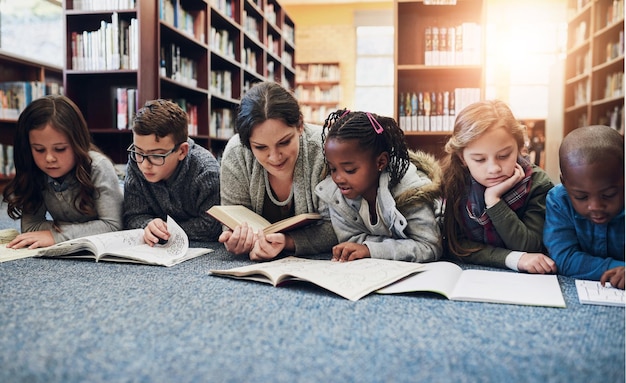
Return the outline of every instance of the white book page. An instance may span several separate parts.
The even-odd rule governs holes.
[[[576,287],[580,304],[588,304],[612,306],[625,306],[626,291],[612,287],[608,282],[603,286],[599,281],[581,280],[575,280]]]
[[[275,281],[283,281],[289,279],[299,279],[313,283],[350,300],[355,301],[372,292],[390,283],[422,269],[423,265],[418,263],[384,260],[368,258],[347,262],[333,262],[329,260],[312,260],[293,257],[289,257],[263,264],[251,265],[229,270],[211,270],[217,274],[226,275],[233,271],[240,271],[259,274],[266,273]],[[230,275],[243,275],[240,273],[230,273]],[[257,281],[258,275],[251,278]]]
[[[513,272],[504,272],[484,270],[471,270],[464,270],[451,297],[454,300],[513,304],[562,307],[566,307],[558,280],[556,275],[529,274]]]
[[[424,270],[383,288],[377,291],[379,293],[388,294],[412,292],[433,292],[441,294],[449,299],[455,286],[463,271],[458,265],[450,262],[441,261],[439,262],[423,263]]]

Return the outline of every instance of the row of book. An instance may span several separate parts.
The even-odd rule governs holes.
[[[10,81],[0,83],[0,119],[7,119],[12,120],[17,119],[26,106],[36,99],[48,94],[63,94],[64,90],[61,84],[52,82],[30,81]]]
[[[230,58],[235,59],[234,44],[234,39],[230,37],[230,33],[226,30],[219,30],[214,27],[211,27],[210,42],[210,47],[212,50]]]
[[[605,98],[611,98],[624,96],[624,71],[620,72],[615,72],[611,74],[607,75],[606,80],[605,90],[604,94]]]
[[[340,67],[336,64],[304,64],[296,66],[296,82],[303,82],[340,81]]]
[[[231,109],[223,108],[218,109],[212,109],[210,115],[210,136],[213,137],[223,139],[228,139],[234,135],[234,122],[233,113]]]
[[[471,22],[466,22],[456,26],[426,26],[424,34],[424,62],[426,66],[446,66],[469,65],[481,65],[481,39],[482,29],[479,24]]]
[[[303,103],[339,103],[341,99],[341,87],[338,85],[327,87],[321,87],[317,85],[312,87],[305,87],[301,85],[297,85],[295,91],[295,95],[298,100]]]
[[[196,61],[190,58],[181,55],[181,51],[180,46],[172,43],[160,46],[160,75],[191,87],[197,87],[198,70],[198,66]]]
[[[4,177],[11,177],[15,175],[14,156],[14,146],[10,144],[0,144],[0,175]]]
[[[446,132],[453,131],[456,114],[467,106],[475,102],[480,101],[480,88],[457,88],[452,91],[441,91],[437,92],[433,91],[419,91],[403,93],[400,94],[399,108],[399,125],[402,130],[407,131],[436,132]]]
[[[128,88],[118,87],[114,88],[116,109],[116,126],[118,130],[123,130],[132,129],[133,123],[138,107],[138,93],[136,88]]]
[[[136,18],[126,19],[120,19],[118,12],[113,12],[110,23],[102,20],[100,24],[100,28],[94,31],[71,32],[71,46],[72,70],[110,70],[129,69],[134,70],[138,69],[138,23]]]
[[[232,98],[233,94],[232,89],[232,72],[224,70],[220,71],[213,71],[212,69],[209,87],[210,92],[228,98]]]
[[[311,105],[304,105],[304,103],[301,107],[301,111],[305,122],[316,124],[322,124],[331,112],[335,112],[338,108],[336,106],[320,105],[315,106]]]
[[[73,9],[76,10],[94,11],[97,10],[106,10],[117,9],[115,10],[131,9],[135,8],[136,0],[73,0]]]
[[[194,37],[197,40],[203,43],[206,41],[205,33],[206,15],[205,10],[198,10],[188,11],[182,7],[180,0],[159,0],[159,19],[173,26],[180,31]]]
[[[211,6],[219,11],[231,19],[234,19],[235,11],[235,1],[233,0],[211,0],[211,3],[210,1]]]

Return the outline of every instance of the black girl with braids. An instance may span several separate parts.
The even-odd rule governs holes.
[[[438,204],[440,171],[435,158],[422,152],[413,152],[408,149],[404,134],[394,119],[370,113],[343,109],[330,114],[325,122],[322,137],[327,168],[327,177],[316,186],[316,194],[329,206],[331,221],[340,244],[333,247],[333,261],[348,261],[367,257],[422,262],[437,260],[441,255],[441,236],[435,213]]]
[[[29,247],[33,248],[49,246],[55,243],[79,237],[122,229],[122,206],[123,196],[115,170],[110,160],[95,147],[91,140],[90,133],[80,109],[67,96],[43,96],[31,102],[19,116],[14,143],[15,176],[7,185],[3,193],[3,200],[8,204],[8,215],[14,219],[21,219],[21,234],[7,245],[13,248]],[[53,220],[47,220],[48,214]]]

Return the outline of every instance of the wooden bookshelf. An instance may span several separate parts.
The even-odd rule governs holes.
[[[579,127],[598,124],[611,126],[623,132],[624,112],[624,0],[568,0],[568,30],[567,53],[565,66],[564,119],[564,135]]]
[[[20,56],[15,54],[0,50],[0,144],[2,148],[0,152],[0,191],[10,178],[11,169],[7,169],[7,165],[13,160],[7,153],[8,147],[13,145],[18,115],[24,108],[29,99],[37,98],[37,94],[33,91],[30,97],[24,98],[24,94],[18,95],[13,92],[12,96],[7,94],[10,87],[5,88],[3,84],[10,83],[23,84],[30,83],[31,91],[34,83],[45,84],[44,94],[56,94],[63,93],[63,83],[62,68]],[[17,105],[11,105],[6,98],[15,98],[16,95],[22,101]]]
[[[484,67],[485,49],[484,45],[485,21],[485,2],[481,0],[458,0],[455,5],[431,5],[422,1],[394,0],[395,38],[395,95],[394,99],[395,117],[403,130],[411,148],[424,150],[440,158],[443,154],[443,148],[452,130],[455,116],[463,107],[484,97],[485,72]]]
[[[296,66],[296,85],[295,94],[300,103],[305,122],[322,125],[329,113],[335,111],[341,107],[341,84],[339,63],[298,63]]]
[[[66,57],[63,78],[67,95],[75,101],[84,113],[95,141],[116,163],[125,163],[127,159],[125,150],[132,140],[131,129],[118,129],[118,110],[117,93],[119,89],[134,89],[137,109],[149,99],[164,98],[173,100],[186,109],[190,117],[189,135],[198,143],[210,149],[218,158],[228,139],[233,135],[234,114],[244,93],[253,83],[266,80],[276,81],[293,90],[295,84],[295,69],[292,62],[295,54],[294,35],[295,24],[276,1],[254,2],[250,0],[176,0],[130,1],[125,9],[92,10],[73,8],[81,2],[68,0],[63,4],[66,33]],[[117,31],[118,41],[124,41],[125,30],[128,30],[128,63],[124,65],[125,43],[119,42],[119,52],[122,64],[102,67],[78,67],[72,49],[76,36],[106,28],[109,24]],[[132,121],[133,110],[129,110],[127,120]]]

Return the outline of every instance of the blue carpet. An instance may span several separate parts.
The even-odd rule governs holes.
[[[583,305],[579,304],[572,278],[558,277],[567,303],[566,309],[449,301],[433,294],[411,294],[395,296],[370,295],[354,303],[305,282],[280,287],[207,275],[209,269],[241,266],[250,263],[244,258],[229,256],[219,244],[212,243],[215,252],[170,268],[73,260],[27,259],[0,263],[0,382],[465,382],[625,382],[625,320],[623,308]]]

